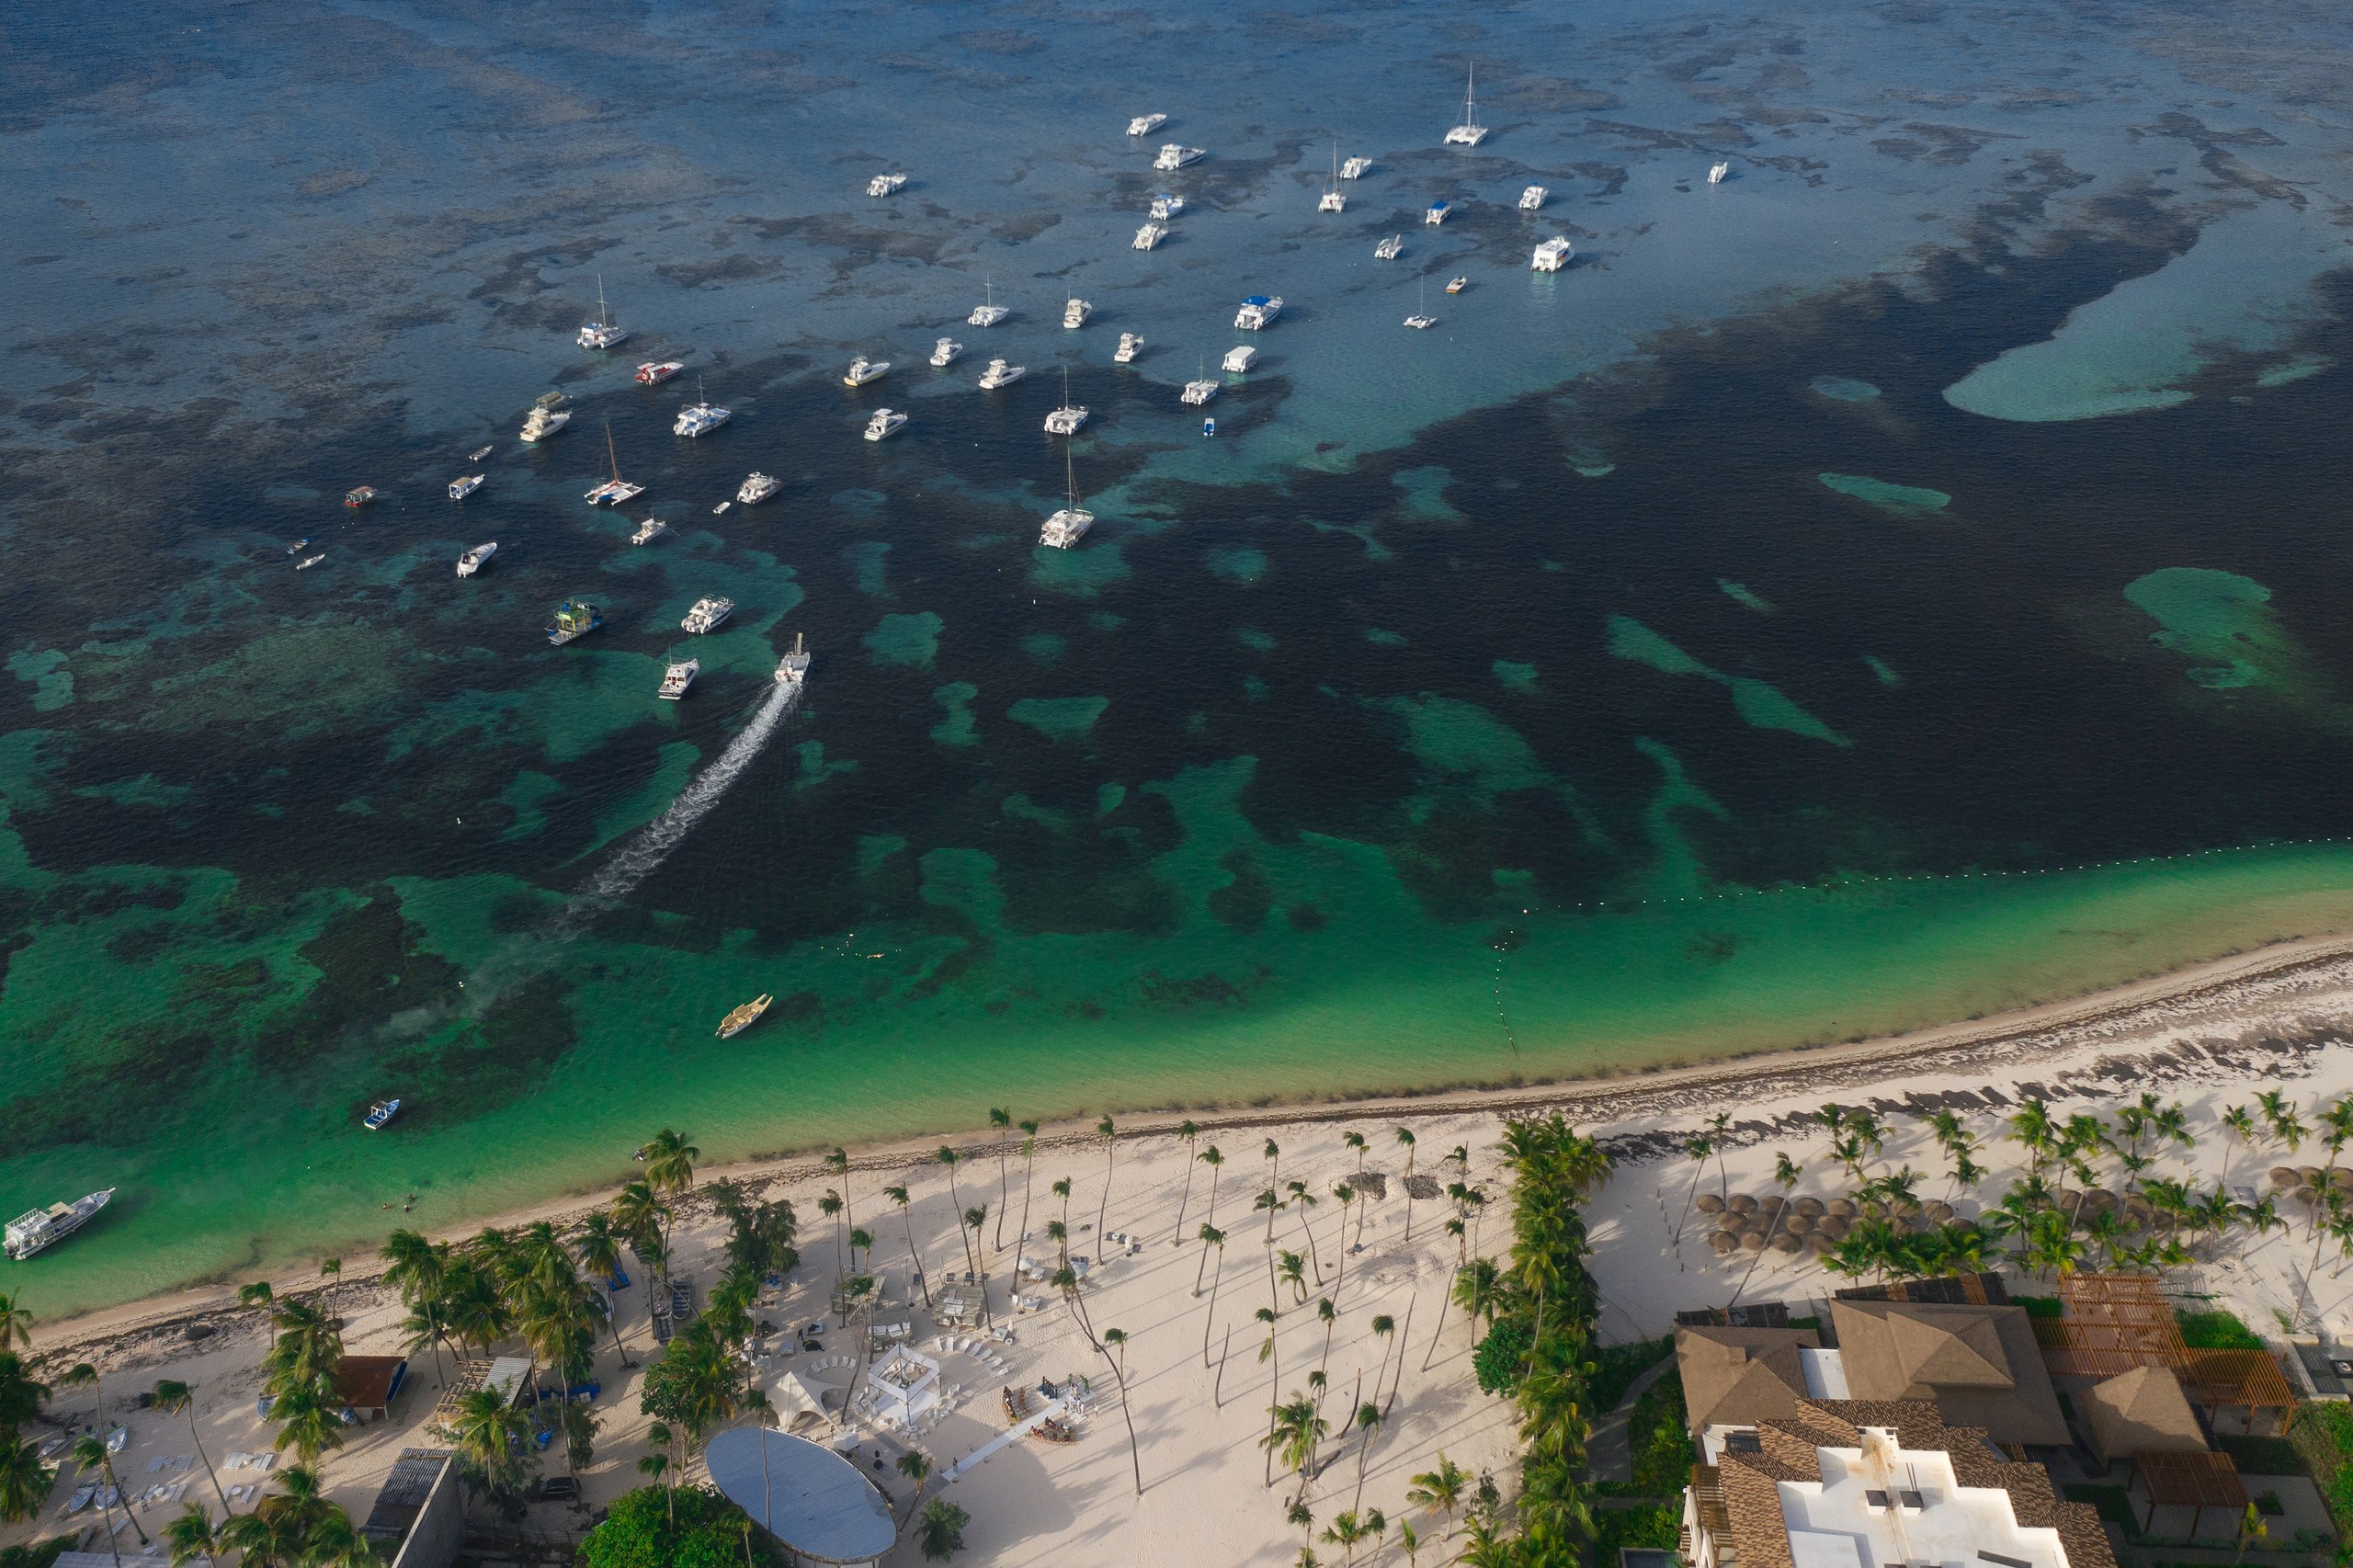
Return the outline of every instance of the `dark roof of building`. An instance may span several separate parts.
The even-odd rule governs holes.
[[[393,1390],[408,1363],[405,1357],[392,1356],[347,1355],[339,1360],[335,1376],[338,1390],[346,1405],[357,1411],[385,1409]]]
[[[360,1531],[388,1559],[415,1522],[440,1475],[455,1457],[452,1449],[403,1449],[380,1492]]]
[[[2027,1313],[2019,1307],[1832,1301],[1831,1313],[1847,1390],[1855,1401],[1932,1401],[1949,1423],[1983,1427],[1997,1444],[2064,1445],[2071,1439]]]
[[[1751,1426],[1767,1418],[1788,1416],[1806,1390],[1799,1350],[1819,1347],[1819,1335],[1810,1329],[1678,1326],[1675,1335],[1677,1359],[1685,1396],[1688,1427],[1695,1436],[1711,1426]]]

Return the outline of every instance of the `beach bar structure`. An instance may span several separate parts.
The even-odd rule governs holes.
[[[873,1393],[877,1415],[904,1426],[937,1405],[940,1397],[940,1362],[899,1345],[866,1372],[866,1380]]]
[[[435,1418],[445,1421],[458,1415],[462,1400],[472,1393],[486,1389],[498,1392],[511,1409],[534,1405],[539,1399],[535,1361],[528,1357],[504,1357],[492,1359],[474,1359],[460,1362],[436,1406]]]
[[[2194,1348],[2187,1346],[2156,1276],[2133,1274],[2079,1274],[2059,1280],[2063,1316],[2033,1319],[2036,1336],[2047,1367],[2054,1377],[2082,1377],[2106,1381],[2144,1366],[2172,1369],[2188,1401],[2218,1422],[2224,1412],[2241,1412],[2248,1433],[2267,1426],[2267,1413],[2278,1413],[2282,1421],[2297,1402],[2284,1372],[2269,1353],[2259,1349]]]
[[[391,1405],[404,1389],[408,1369],[407,1358],[397,1356],[347,1355],[339,1362],[335,1375],[337,1390],[350,1418],[361,1422],[389,1418]]]
[[[855,1464],[824,1446],[762,1426],[724,1430],[711,1439],[704,1454],[713,1485],[800,1561],[828,1564],[873,1564],[891,1551],[897,1539],[896,1523],[888,1501]]]

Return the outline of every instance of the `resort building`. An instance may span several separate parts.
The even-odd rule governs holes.
[[[1812,1395],[1828,1397],[1826,1389],[1809,1386],[1807,1358],[1812,1358],[1817,1381],[1824,1353],[1817,1332],[1808,1329],[1678,1325],[1674,1335],[1677,1366],[1685,1398],[1688,1428],[1705,1463],[1716,1463],[1728,1438],[1735,1433],[1753,1433],[1762,1422],[1791,1416],[1799,1399]]]
[[[1971,1568],[2116,1568],[2116,1561],[2094,1507],[2060,1501],[2042,1467],[2000,1458],[1981,1428],[1947,1425],[1928,1401],[1801,1400],[1788,1417],[1768,1419],[1724,1448],[1719,1464],[1697,1466],[1686,1499],[1682,1551],[1689,1568],[1886,1568],[1890,1565],[1961,1565]]]
[[[2072,1441],[2026,1310],[2014,1306],[1835,1300],[1828,1306],[1838,1380],[1830,1396],[1865,1402],[1928,1401],[1955,1426],[1977,1427],[1998,1445],[2064,1445]]]
[[[388,1568],[449,1568],[460,1547],[464,1525],[464,1498],[454,1451],[449,1449],[415,1448],[402,1449],[361,1528],[361,1534]]]

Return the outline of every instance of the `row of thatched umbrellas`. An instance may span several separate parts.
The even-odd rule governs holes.
[[[1846,1238],[1857,1219],[1887,1219],[1915,1232],[1924,1232],[1951,1221],[1955,1211],[1944,1202],[1882,1204],[1874,1200],[1802,1197],[1791,1199],[1775,1192],[1760,1195],[1699,1194],[1693,1205],[1714,1222],[1707,1243],[1720,1257],[1737,1252],[1756,1254],[1768,1249],[1791,1256],[1802,1251],[1825,1253]]]

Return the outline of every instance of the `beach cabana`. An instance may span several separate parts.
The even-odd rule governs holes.
[[[734,1427],[716,1435],[704,1451],[710,1476],[719,1491],[801,1561],[830,1564],[871,1564],[891,1551],[898,1534],[889,1503],[856,1465],[824,1446],[763,1427]]]
[[[940,1363],[902,1346],[893,1347],[888,1356],[870,1369],[865,1377],[873,1395],[877,1416],[904,1425],[913,1421],[938,1403],[940,1396]]]
[[[2162,1367],[2141,1367],[2099,1382],[2078,1397],[2078,1408],[2085,1419],[2094,1454],[2107,1463],[2148,1453],[2171,1452],[2202,1453],[2210,1448],[2202,1427],[2173,1369]]]
[[[833,1418],[825,1408],[823,1393],[804,1380],[798,1371],[787,1370],[776,1382],[769,1394],[770,1405],[786,1429],[790,1430],[800,1420],[812,1417],[830,1425]]]

